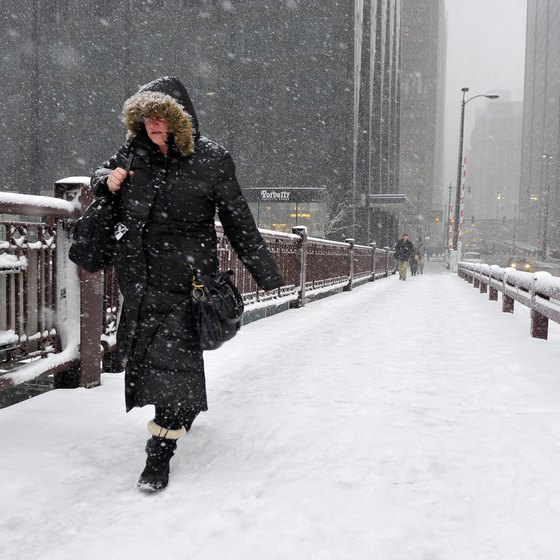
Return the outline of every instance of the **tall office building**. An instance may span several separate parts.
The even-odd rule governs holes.
[[[4,0],[0,23],[5,48],[0,62],[3,78],[0,84],[3,141],[1,149],[0,183],[7,190],[38,193],[64,176],[86,175],[115,151],[126,135],[119,118],[123,101],[143,83],[164,75],[177,75],[186,83],[198,113],[202,133],[227,146],[237,163],[239,177],[263,227],[288,230],[294,225],[308,225],[312,234],[342,239],[353,236],[361,243],[371,241],[371,215],[382,225],[381,243],[392,240],[396,231],[392,213],[369,207],[368,193],[398,192],[399,106],[400,85],[400,0],[324,0],[268,2],[249,0],[215,2],[211,0],[155,0],[110,2],[106,0]]]
[[[358,0],[354,5],[354,68],[352,144],[352,205],[354,212],[351,234],[359,243],[376,242],[378,246],[392,246],[397,233],[398,221],[398,205],[394,205],[394,195],[399,193],[400,106],[401,84],[400,58],[401,0]]]
[[[408,231],[412,239],[429,238],[432,230],[438,231],[438,242],[441,234],[441,228],[434,228],[434,220],[442,216],[433,212],[441,209],[440,194],[442,190],[443,126],[443,106],[444,100],[446,27],[443,0],[403,0],[402,11],[401,64],[402,70],[400,160],[400,189],[410,202],[402,217],[402,229]]]
[[[524,241],[534,248],[541,248],[545,234],[548,251],[560,256],[560,180],[559,176],[560,140],[560,59],[557,55],[560,51],[560,4],[553,0],[533,0],[527,3],[527,31],[522,144],[521,177],[519,188],[519,207],[520,211],[519,230]]]
[[[499,100],[487,101],[485,108],[476,108],[474,129],[471,136],[470,149],[467,153],[464,205],[465,224],[473,221],[477,223],[486,220],[498,220],[512,222],[518,214],[518,188],[520,176],[521,135],[522,127],[522,103],[509,101],[509,92],[498,92],[500,96]]]

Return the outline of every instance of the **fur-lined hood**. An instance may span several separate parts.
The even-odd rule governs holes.
[[[194,144],[199,135],[197,118],[191,101],[186,89],[177,77],[164,77],[153,81],[141,87],[139,91],[124,102],[123,110],[124,122],[131,137],[135,137],[145,129],[142,116],[159,116],[168,119],[170,132],[173,136],[175,144],[183,156],[188,156],[194,152]]]

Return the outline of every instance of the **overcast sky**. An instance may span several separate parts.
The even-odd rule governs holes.
[[[445,0],[448,33],[445,113],[444,192],[450,181],[455,185],[457,168],[462,87],[470,87],[469,96],[501,90],[510,90],[512,101],[522,101],[523,97],[526,9],[526,0]],[[469,146],[471,128],[474,123],[475,109],[484,106],[486,100],[482,99],[473,100],[466,108],[465,119],[465,149]]]

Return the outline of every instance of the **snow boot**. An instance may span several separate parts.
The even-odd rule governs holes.
[[[153,437],[147,442],[146,448],[147,458],[146,465],[137,483],[137,487],[142,490],[156,492],[164,489],[168,486],[170,468],[169,463],[177,446],[177,440],[185,435],[186,431],[184,427],[177,430],[167,429],[157,425],[153,420],[148,424],[148,428]]]

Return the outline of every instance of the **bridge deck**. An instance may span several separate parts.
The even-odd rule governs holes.
[[[106,374],[101,388],[54,391],[0,411],[1,558],[23,560],[214,559],[440,560],[557,559],[560,544],[560,331],[552,324],[549,341],[530,339],[527,311],[517,307],[514,315],[500,313],[501,306],[437,264],[428,263],[425,274],[400,283],[396,276],[245,326],[236,340],[206,357],[210,410],[201,416],[173,458],[171,484],[163,494],[143,496],[134,486],[142,466],[148,408],[124,414],[121,374]]]

